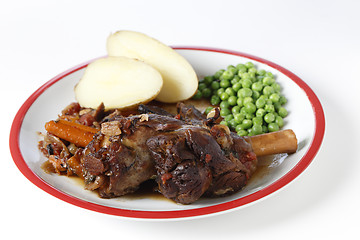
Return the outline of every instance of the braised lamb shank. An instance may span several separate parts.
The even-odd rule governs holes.
[[[182,204],[189,204],[204,196],[224,196],[237,191],[244,187],[251,175],[256,170],[257,160],[256,155],[252,152],[251,145],[243,138],[231,133],[227,127],[218,124],[219,114],[218,110],[212,118],[206,119],[196,108],[179,103],[177,107],[178,114],[174,116],[158,107],[141,105],[139,109],[140,115],[134,115],[125,117],[115,112],[104,118],[101,123],[101,129],[84,150],[81,159],[86,188],[92,190],[97,189],[101,197],[108,198],[120,196],[136,191],[141,183],[152,178],[156,180],[159,191],[166,197]]]

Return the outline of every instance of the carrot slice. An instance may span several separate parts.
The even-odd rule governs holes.
[[[73,121],[68,121],[61,119],[56,122],[59,122],[63,124],[77,128],[85,131],[93,133],[96,133],[100,130],[92,127],[91,127],[81,124],[77,123]]]
[[[83,125],[85,128],[77,126],[82,124],[73,123],[66,121],[62,120],[64,121],[59,120],[61,121],[51,121],[46,123],[45,125],[45,129],[50,133],[60,138],[75,144],[76,146],[85,147],[92,141],[95,131],[91,130],[93,132],[87,131],[89,127]]]

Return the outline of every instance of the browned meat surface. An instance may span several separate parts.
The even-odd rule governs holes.
[[[193,107],[180,104],[179,109],[180,118],[190,124],[184,124],[181,128],[176,131],[164,134],[153,137],[148,140],[148,145],[154,157],[158,174],[157,180],[159,185],[160,191],[167,197],[184,204],[193,202],[203,195],[212,196],[221,196],[229,194],[239,190],[246,185],[248,180],[255,169],[257,164],[256,156],[252,152],[251,147],[246,141],[235,134],[231,134],[227,127],[217,124],[211,125],[207,125],[206,119]]]
[[[191,203],[199,199],[208,188],[212,180],[212,175],[210,167],[206,164],[205,159],[199,159],[199,156],[190,148],[187,136],[193,131],[201,131],[200,127],[192,129],[187,127],[182,127],[175,131],[160,134],[151,138],[147,141],[147,145],[154,159],[157,172],[157,182],[161,193],[166,197],[172,199],[177,202],[185,204]]]

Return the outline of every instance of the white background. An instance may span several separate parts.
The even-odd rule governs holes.
[[[146,0],[128,1],[8,1],[0,0],[0,43],[1,119],[1,165],[2,171],[0,197],[1,235],[13,239],[27,238],[36,239],[97,239],[101,238],[130,239],[337,239],[359,239],[360,204],[360,157],[359,153],[360,87],[360,1],[343,0],[339,1],[200,1],[192,0],[172,1]],[[31,183],[22,175],[13,162],[9,150],[9,132],[12,121],[17,111],[30,94],[54,76],[74,66],[93,58],[105,55],[105,40],[110,33],[122,29],[141,31],[169,45],[184,45],[214,47],[240,51],[264,58],[280,65],[291,71],[304,80],[316,93],[324,108],[326,120],[326,130],[322,146],[309,168],[287,187],[266,199],[233,212],[197,219],[166,222],[141,221],[106,215],[83,209],[64,202],[46,193]]]

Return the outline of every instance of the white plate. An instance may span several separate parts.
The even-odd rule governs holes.
[[[323,139],[325,124],[323,109],[318,99],[312,90],[299,78],[286,69],[266,60],[246,54],[227,50],[192,47],[175,47],[176,51],[185,57],[193,66],[199,77],[213,74],[218,70],[227,66],[250,61],[254,62],[259,69],[264,69],[272,72],[283,89],[284,93],[288,100],[286,107],[290,113],[285,119],[285,128],[294,130],[299,142],[299,150],[294,154],[276,159],[269,168],[258,177],[249,183],[242,191],[224,198],[202,199],[190,205],[182,205],[160,199],[146,198],[134,198],[122,197],[111,199],[101,199],[94,193],[86,190],[72,178],[44,173],[40,166],[44,160],[37,147],[38,139],[37,132],[44,131],[45,122],[55,119],[62,109],[71,102],[75,101],[73,88],[80,78],[89,62],[77,66],[55,77],[46,83],[31,95],[19,110],[13,122],[10,137],[10,148],[14,161],[19,169],[29,180],[42,189],[52,195],[72,204],[88,209],[103,213],[126,217],[149,219],[167,219],[197,217],[216,213],[220,213],[239,208],[259,200],[277,191],[289,183],[304,171],[317,153]]]

